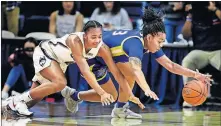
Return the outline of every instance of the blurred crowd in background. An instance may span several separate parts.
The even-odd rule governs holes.
[[[68,33],[72,32],[81,31],[83,26],[85,22],[91,19],[99,22],[103,24],[105,30],[128,29],[141,29],[142,22],[141,18],[142,14],[142,9],[147,6],[153,8],[157,12],[163,15],[166,28],[167,40],[168,43],[178,42],[182,39],[181,32],[185,22],[186,18],[192,9],[192,3],[197,8],[200,13],[196,14],[200,17],[201,14],[205,17],[199,20],[212,20],[211,19],[216,20],[214,16],[214,9],[220,7],[220,2],[208,3],[210,2],[198,2],[194,3],[186,1],[186,2],[144,2],[134,1],[128,2],[124,1],[104,2],[95,1],[83,2],[78,1],[74,2],[58,2],[60,1],[52,2],[35,1],[31,2],[16,2],[10,1],[8,2],[1,2],[2,6],[2,19],[1,17],[2,25],[2,30],[6,30],[12,32],[16,36],[25,36],[29,33],[34,32],[46,32],[54,34],[56,37],[60,37]]]
[[[101,23],[105,31],[124,29],[132,30],[133,29],[141,30],[142,24],[141,18],[143,13],[143,8],[150,7],[154,9],[158,14],[163,15],[163,19],[167,35],[165,43],[181,44],[193,44],[194,48],[184,59],[182,63],[183,66],[193,69],[193,70],[202,68],[209,64],[218,70],[221,71],[221,11],[220,12],[221,4],[219,1],[213,2],[206,1],[202,2],[193,2],[189,1],[181,2],[158,2],[132,1],[128,2],[124,1],[104,2],[100,1],[62,1],[64,2],[54,1],[49,2],[47,1],[27,1],[23,2],[5,1],[1,3],[2,14],[1,21],[2,38],[26,37],[23,48],[18,48],[9,56],[8,61],[11,67],[11,70],[7,78],[4,82],[2,80],[2,98],[7,98],[9,89],[14,86],[20,76],[26,90],[29,88],[34,72],[32,57],[33,51],[36,45],[38,39],[47,39],[61,37],[72,32],[81,32],[85,23],[89,20],[96,20]],[[184,78],[184,84],[188,79]]]

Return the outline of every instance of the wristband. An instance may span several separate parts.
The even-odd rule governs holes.
[[[186,21],[190,21],[191,23],[192,19],[191,18],[187,18]]]
[[[188,16],[186,17],[186,21],[190,21],[191,23],[192,19],[192,18]]]

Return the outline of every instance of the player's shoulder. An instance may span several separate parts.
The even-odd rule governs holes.
[[[78,34],[68,34],[63,37],[66,38],[65,40],[67,44],[68,45],[72,44],[73,45],[81,45],[82,47],[82,43],[80,37],[79,38]]]

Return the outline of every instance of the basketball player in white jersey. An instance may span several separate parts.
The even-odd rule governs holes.
[[[64,73],[69,63],[76,63],[85,79],[93,89],[88,92],[97,93],[96,100],[102,102],[103,105],[108,105],[116,100],[116,96],[117,92],[113,84],[110,83],[104,87],[100,86],[92,72],[91,72],[88,64],[86,61],[87,59],[91,59],[98,55],[102,57],[108,66],[113,75],[120,85],[124,87],[125,92],[129,93],[131,101],[138,104],[141,108],[145,108],[144,107],[140,100],[134,96],[126,80],[119,71],[116,66],[113,60],[110,52],[108,48],[103,44],[102,39],[102,26],[99,22],[95,21],[88,21],[85,25],[83,29],[84,32],[79,32],[68,34],[60,38],[53,39],[46,41],[42,41],[36,48],[34,52],[33,56],[35,71],[35,75],[33,79],[33,83],[32,87],[30,91],[26,92],[19,96],[11,98],[7,106],[10,109],[14,111],[17,115],[28,116],[32,116],[34,113],[29,111],[26,103],[33,101],[37,102],[38,101],[51,94],[61,91],[66,86],[67,82]],[[115,95],[115,97],[112,96]]]

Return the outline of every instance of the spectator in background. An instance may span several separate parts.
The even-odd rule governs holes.
[[[193,70],[200,69],[204,68],[205,67],[210,64],[218,70],[221,71],[221,16],[220,5],[218,9],[217,3],[219,2],[210,2],[206,1],[204,2],[192,2],[192,5],[186,5],[186,9],[189,13],[187,16],[186,21],[183,28],[182,33],[185,39],[189,40],[192,36],[192,38],[194,45],[194,50],[193,50],[183,59],[182,64],[183,66]],[[184,77],[184,84],[186,84],[192,78],[188,78]],[[184,102],[183,106],[187,106],[191,106],[185,102]]]
[[[9,56],[8,60],[12,68],[8,76],[2,91],[2,99],[6,99],[8,97],[8,93],[10,89],[11,88],[15,85],[18,79],[21,78],[25,88],[24,91],[28,89],[29,87],[29,83],[32,79],[35,73],[34,70],[33,61],[32,57],[33,57],[34,48],[35,48],[37,44],[35,39],[31,37],[26,39],[25,38],[25,42],[23,48],[17,48],[14,53]]]
[[[182,28],[184,24],[185,20],[184,7],[184,2],[169,2],[163,6],[162,9],[165,13],[164,22],[166,31],[166,35],[167,35],[166,39],[169,43],[173,43],[174,41],[178,41],[180,40],[176,37],[180,34],[181,34]]]
[[[53,12],[50,17],[49,30],[50,33],[54,34],[58,37],[61,37],[65,35],[66,34],[72,33],[74,32],[78,32],[82,31],[83,25],[83,18],[84,18],[82,14],[76,10],[76,2],[70,1],[63,1],[62,4],[62,8],[59,10]]]
[[[6,14],[7,27],[8,31],[12,32],[16,36],[18,35],[19,27],[19,18],[20,10],[19,6],[21,2],[11,1],[5,1],[7,2],[3,2],[2,5],[2,17],[1,22],[2,20],[1,26],[3,30],[5,28],[5,24],[4,17]]]
[[[104,30],[109,30],[126,29],[133,29],[132,26],[132,22],[131,22],[127,12],[126,10],[120,7],[120,2],[116,1],[111,1],[113,2],[103,2],[103,5],[99,7],[94,10],[90,19],[91,20],[95,20],[99,22],[103,25]]]
[[[145,5],[151,8],[157,13],[161,12],[162,8],[161,10],[162,2],[153,1],[153,2],[148,1],[147,3],[146,1],[147,5]]]

